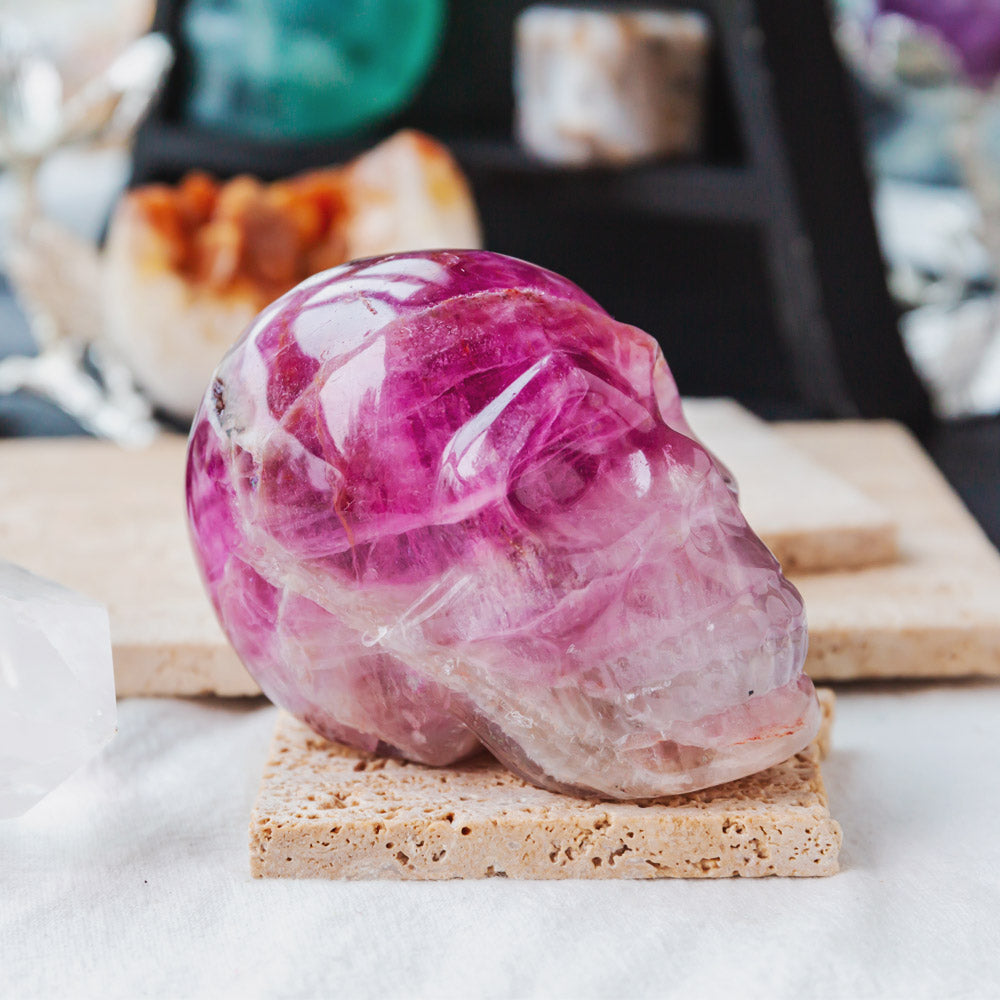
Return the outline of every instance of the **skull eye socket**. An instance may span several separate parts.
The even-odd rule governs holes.
[[[521,517],[530,522],[534,518],[543,518],[567,512],[580,503],[594,484],[600,470],[601,461],[599,456],[568,448],[563,448],[547,455],[541,452],[529,466],[518,473],[513,480],[508,496],[512,507]]]

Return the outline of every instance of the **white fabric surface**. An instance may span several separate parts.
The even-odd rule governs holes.
[[[252,880],[248,873],[247,822],[273,725],[274,709],[264,703],[134,700],[120,703],[120,733],[103,754],[21,819],[0,822],[0,997],[19,997],[737,997],[741,998],[994,997],[1000,994],[1000,683],[863,687],[841,691],[832,754],[824,766],[832,807],[845,832],[841,874],[827,879],[623,882],[536,882],[354,883]]]

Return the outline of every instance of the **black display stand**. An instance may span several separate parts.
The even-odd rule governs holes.
[[[664,162],[621,170],[561,170],[533,161],[512,142],[511,50],[513,20],[525,2],[453,0],[445,43],[435,70],[410,109],[379,131],[343,142],[314,144],[262,143],[206,132],[184,123],[180,111],[187,67],[183,46],[163,98],[137,138],[134,181],[172,180],[196,165],[224,176],[247,171],[271,178],[344,159],[400,126],[414,126],[436,135],[449,145],[472,181],[490,249],[526,258],[565,274],[583,286],[616,317],[656,335],[684,394],[731,395],[765,415],[890,416],[921,428],[928,419],[928,401],[904,353],[877,243],[849,89],[832,43],[828,11],[823,0],[695,0],[678,5],[646,1],[641,7],[698,7],[711,18],[715,34],[705,154],[699,162]],[[158,26],[178,41],[178,2],[171,0],[158,10]]]

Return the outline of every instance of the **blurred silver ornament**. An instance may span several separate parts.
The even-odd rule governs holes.
[[[91,432],[131,447],[150,442],[157,430],[149,403],[136,391],[128,371],[105,338],[100,296],[103,272],[98,248],[46,215],[39,196],[39,170],[51,154],[68,146],[95,148],[127,142],[149,105],[174,57],[169,42],[160,34],[126,37],[129,31],[143,30],[152,11],[148,4],[120,2],[101,8],[101,16],[72,33],[64,20],[42,21],[20,7],[15,14],[6,3],[0,5],[0,164],[7,167],[16,186],[16,206],[6,264],[13,291],[25,314],[37,352],[34,356],[12,356],[0,361],[0,394],[25,389],[49,398]],[[72,4],[41,0],[42,11],[79,13],[94,3]],[[88,75],[79,70],[96,62],[101,67]]]

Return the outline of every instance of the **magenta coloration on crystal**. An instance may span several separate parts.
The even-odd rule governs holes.
[[[672,377],[654,340],[635,328],[616,322],[575,285],[538,267],[487,252],[406,253],[357,262],[315,276],[267,308],[222,361],[193,425],[187,475],[188,507],[194,545],[215,610],[236,649],[267,695],[329,738],[431,764],[454,763],[483,744],[527,780],[558,790],[620,798],[647,798],[705,787],[763,769],[802,749],[816,733],[820,714],[811,682],[801,674],[807,637],[801,598],[744,520],[723,469],[688,430]]]

